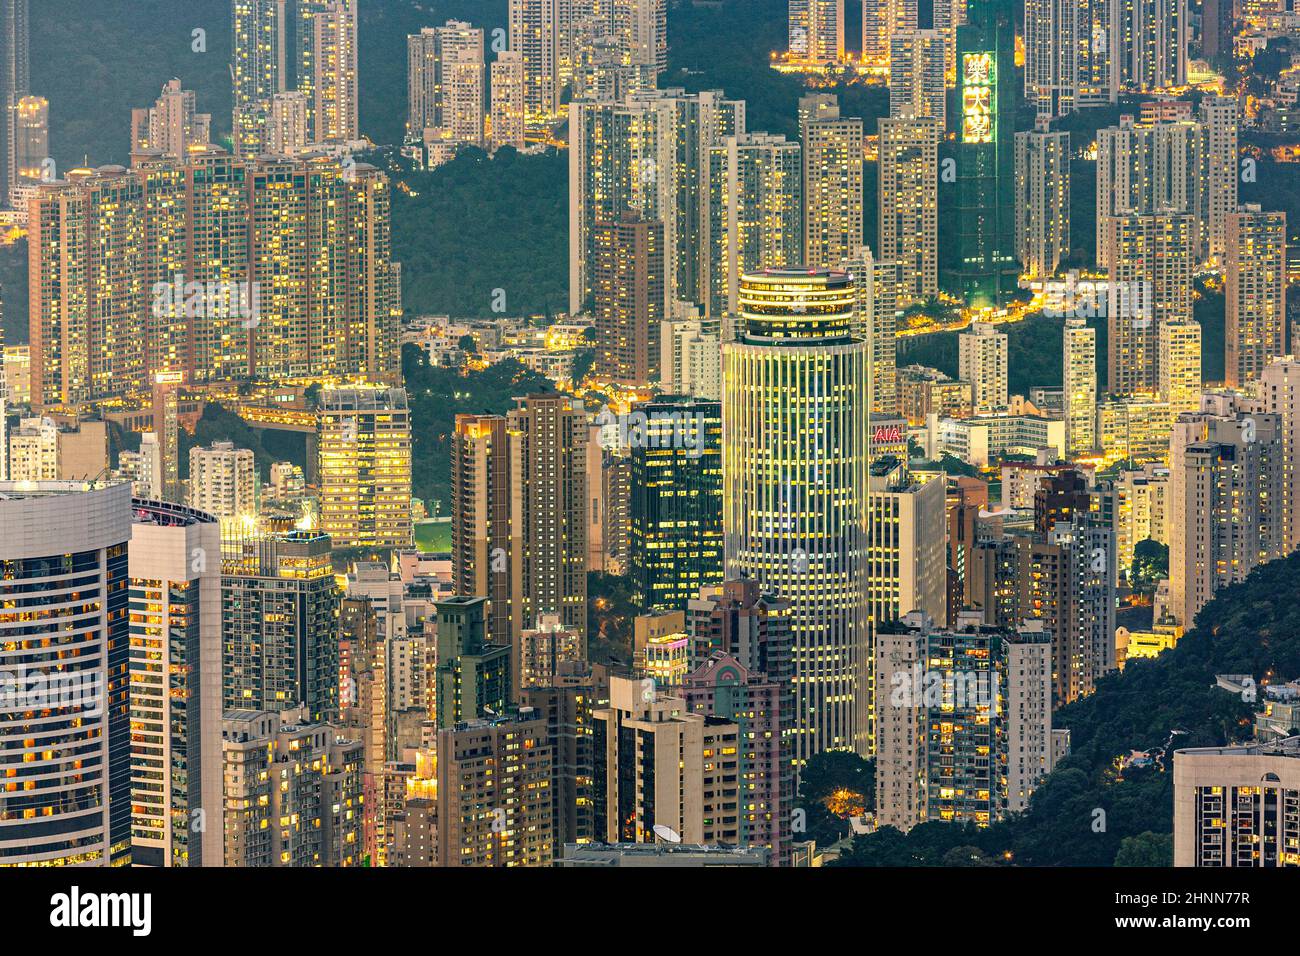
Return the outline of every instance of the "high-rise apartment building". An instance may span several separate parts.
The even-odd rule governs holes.
[[[406,391],[401,388],[346,386],[325,388],[320,394],[317,438],[320,488],[320,529],[332,537],[334,547],[406,548],[413,540],[411,501],[411,423]]]
[[[682,88],[631,92],[623,100],[575,101],[569,105],[569,166],[570,312],[576,314],[592,307],[597,256],[597,222],[617,222],[630,211],[642,219],[663,222],[664,277],[666,317],[677,317],[680,303],[702,305],[707,297],[702,253],[709,245],[702,230],[708,194],[706,183],[710,148],[746,131],[744,101],[727,100],[719,90],[687,94]]]
[[[523,149],[525,144],[525,77],[523,55],[515,50],[499,51],[490,69],[490,99],[491,145],[494,150],[502,146],[510,146],[518,150]]]
[[[864,602],[865,489],[868,453],[868,345],[853,331],[856,291],[848,274],[821,269],[773,270],[747,275],[741,281],[740,305],[743,325],[736,340],[724,344],[723,453],[723,493],[726,577],[752,577],[763,589],[789,601],[796,660],[796,757],[801,761],[824,749],[849,748],[865,751],[867,702],[859,692],[867,668]]]
[[[845,50],[845,0],[790,0],[788,11],[788,25],[789,53],[798,61],[810,64],[833,63],[843,58]]]
[[[1205,205],[1206,239],[1206,253],[1209,259],[1221,265],[1232,249],[1228,244],[1228,219],[1238,210],[1238,186],[1241,175],[1238,147],[1239,104],[1236,97],[1231,95],[1207,95],[1200,101],[1199,118],[1206,131]]]
[[[1296,847],[1300,840],[1300,823],[1292,809],[1300,799],[1300,737],[1293,736],[1274,742],[1176,750],[1173,756],[1174,805],[1174,867],[1294,867],[1300,865]]]
[[[1096,330],[1090,327],[1083,317],[1066,318],[1063,334],[1063,396],[1066,426],[1066,457],[1070,459],[1091,454],[1096,446],[1096,411],[1098,392],[1096,365]]]
[[[266,153],[278,156],[294,156],[306,150],[309,144],[308,107],[306,97],[296,90],[274,94],[271,98],[266,131]]]
[[[968,331],[959,334],[959,379],[971,383],[973,404],[976,414],[993,412],[1008,407],[1008,336],[989,323],[973,322]]]
[[[172,79],[163,86],[161,94],[153,107],[132,110],[131,125],[132,151],[156,151],[168,158],[178,159],[186,156],[191,146],[201,146],[209,143],[211,115],[196,112],[196,96],[192,90],[183,90],[180,79]]]
[[[16,785],[0,790],[0,866],[130,865],[132,844],[129,579],[128,548],[132,533],[130,485],[95,486],[74,481],[0,484],[0,566],[0,644],[5,648],[4,663],[18,677],[9,684],[14,699],[0,733],[0,774]],[[49,671],[57,680],[36,680],[34,675]]]
[[[234,150],[237,155],[257,155],[264,148],[266,105],[273,96],[286,90],[289,82],[287,47],[290,26],[288,0],[232,0],[233,39],[231,73],[233,84],[233,129]]]
[[[215,442],[209,447],[195,447],[190,450],[187,504],[192,508],[212,515],[225,523],[252,522],[257,516],[256,485],[256,472],[253,450],[236,448],[232,442]]]
[[[482,146],[484,142],[485,76],[484,31],[465,22],[451,20],[441,27],[422,29],[420,33],[408,36],[408,136],[417,139],[427,130],[434,130],[433,136],[444,143]]]
[[[596,338],[595,373],[601,378],[620,383],[644,385],[659,378],[660,332],[665,313],[665,259],[663,222],[626,215],[617,221],[601,221],[594,224],[595,261],[592,276]]]
[[[1034,104],[1039,116],[1058,117],[1083,108],[1108,105],[1116,100],[1121,67],[1110,54],[1112,21],[1118,14],[1118,4],[1111,0],[1078,0],[1064,5],[1047,0],[1026,0],[1024,48],[1024,94],[1027,101]]]
[[[561,60],[568,60],[564,42],[569,32],[564,0],[510,0],[508,12],[509,49],[521,56],[523,68],[523,98],[525,122],[531,126],[544,126],[560,115],[564,82]]]
[[[804,201],[804,264],[811,268],[832,268],[845,258],[855,253],[863,242],[863,121],[859,118],[842,117],[836,106],[821,110],[803,125]]]
[[[611,676],[609,706],[593,712],[594,791],[596,835],[611,843],[659,842],[658,827],[666,828],[686,844],[738,844],[740,840],[740,728],[732,721],[692,713],[685,698],[665,693],[646,680]]]
[[[17,108],[30,91],[29,12],[29,0],[4,0],[0,5],[0,109],[4,110],[3,153],[0,158],[0,199],[9,204],[22,174],[18,161],[19,125],[21,121]]]
[[[663,396],[633,409],[639,438],[631,445],[630,574],[637,607],[658,610],[679,610],[704,587],[723,581],[723,531],[722,418],[721,403],[680,396]]]
[[[133,503],[129,563],[130,585],[130,668],[132,865],[159,866],[222,866],[222,744],[220,529],[214,516],[184,506],[136,499]]]
[[[892,40],[900,34],[915,34],[918,27],[918,4],[911,0],[864,0],[862,7],[862,52],[864,61],[869,65],[877,68],[891,66]],[[951,21],[945,22],[941,3],[935,3],[932,17],[936,28],[946,43],[952,43]]]
[[[1263,212],[1258,204],[1244,205],[1227,216],[1224,254],[1226,330],[1225,365],[1226,385],[1240,389],[1258,379],[1268,364],[1286,353],[1286,216],[1284,212]]]
[[[27,205],[36,185],[53,168],[47,166],[50,161],[49,132],[49,101],[43,97],[27,95],[18,99],[13,109],[15,120],[14,181],[7,199],[20,223],[26,223]]]
[[[901,304],[925,300],[938,294],[938,146],[942,133],[942,121],[934,116],[921,117],[911,113],[913,106],[909,103],[900,114],[879,120],[879,157],[878,202],[880,255],[883,260],[897,263],[900,277],[896,293]]]
[[[470,721],[439,730],[437,741],[437,866],[482,867],[550,866],[554,852],[551,781],[554,752],[549,740],[546,720],[528,708],[516,716]]]
[[[300,530],[277,536],[232,539],[222,543],[222,697],[224,710],[288,710],[303,704],[307,709],[306,719],[321,723],[336,719],[339,702],[339,594],[330,560],[331,542],[327,535]]]
[[[1106,49],[1111,62],[1111,69],[1117,73],[1114,82],[1122,89],[1137,92],[1152,92],[1186,85],[1189,41],[1191,30],[1189,5],[1186,0],[1126,0],[1110,7],[1110,31]]]
[[[363,796],[362,784],[363,744],[345,736],[337,726],[312,718],[303,707],[281,710],[228,709],[221,718],[225,807],[223,823],[226,867],[339,867],[364,865],[362,840]]]
[[[1016,231],[1016,250],[1024,272],[1035,279],[1054,275],[1070,249],[1070,136],[1068,132],[1053,132],[1040,128],[1015,134]]]
[[[1192,287],[1196,225],[1192,215],[1167,213],[1154,215],[1128,215],[1106,218],[1107,258],[1102,261],[1109,274],[1107,311],[1108,333],[1108,384],[1112,394],[1156,393],[1158,386],[1158,328],[1163,322],[1191,320]]]
[[[1295,480],[1300,466],[1300,363],[1290,356],[1272,361],[1260,374],[1260,390],[1263,411],[1279,416],[1282,445],[1282,483],[1284,490],[1280,505],[1283,513],[1282,526],[1282,553],[1289,554],[1300,547],[1300,481]]]
[[[1161,400],[1168,403],[1173,415],[1186,411],[1194,411],[1199,408],[1202,385],[1202,360],[1201,327],[1195,320],[1184,320],[1160,323],[1157,338],[1157,393]]]
[[[940,131],[946,126],[946,96],[944,38],[937,30],[896,31],[890,38],[889,70],[890,118],[937,118]]]
[[[729,137],[708,149],[706,219],[700,228],[709,245],[705,263],[706,315],[713,318],[736,314],[740,276],[761,268],[798,265],[803,256],[802,146],[782,136],[762,133],[745,133]]]
[[[507,421],[504,416],[457,415],[452,440],[452,581],[455,594],[488,598],[488,637],[496,642],[508,645],[511,632],[511,577],[509,571],[511,547],[511,505],[510,454]]]
[[[511,578],[512,678],[517,691],[521,672],[519,634],[535,626],[544,614],[558,615],[562,623],[585,633],[587,621],[587,513],[590,495],[586,483],[587,419],[581,405],[566,395],[538,394],[516,399],[516,408],[507,413],[511,462],[511,548],[508,567]]]
[[[297,0],[297,88],[308,99],[308,121],[312,143],[347,143],[360,139],[358,81],[357,0]]]
[[[854,327],[858,336],[868,342],[870,354],[869,379],[870,405],[873,414],[887,416],[897,414],[899,406],[897,357],[897,334],[901,272],[897,262],[874,259],[869,247],[864,246],[839,263],[839,268],[849,274],[855,288],[856,295]]]
[[[439,728],[451,728],[462,722],[503,715],[512,698],[509,644],[493,642],[486,630],[487,600],[481,597],[452,596],[437,601],[435,693],[436,722]]]

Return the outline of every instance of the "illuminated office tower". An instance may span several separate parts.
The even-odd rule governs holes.
[[[59,479],[59,428],[51,418],[21,418],[16,429],[10,433],[8,447],[8,467],[9,481],[51,481]]]
[[[626,66],[649,66],[656,77],[667,68],[667,25],[666,14],[667,0],[612,0],[613,34],[617,38]]]
[[[518,715],[471,721],[439,730],[437,741],[437,865],[444,867],[488,867],[551,866],[554,851],[552,774],[555,748],[548,741],[547,720],[531,710],[521,710]]]
[[[32,244],[30,257],[32,398],[34,408],[79,403],[120,393],[125,388],[144,385],[145,357],[142,329],[145,305],[142,277],[143,206],[141,182],[122,167],[108,166],[93,170],[72,170],[66,180],[42,183],[33,201],[29,230]]]
[[[1207,235],[1203,241],[1207,258],[1222,265],[1231,248],[1227,243],[1228,221],[1238,211],[1238,182],[1241,175],[1238,148],[1238,104],[1235,96],[1208,95],[1202,98],[1199,109],[1199,118],[1206,132],[1204,187],[1205,191],[1204,221]]]
[[[1133,92],[1150,92],[1168,88],[1185,86],[1187,82],[1187,54],[1191,32],[1188,0],[1123,0],[1111,8],[1110,35],[1107,47],[1118,87]]]
[[[180,79],[172,79],[164,85],[160,96],[152,107],[132,109],[131,132],[132,151],[150,150],[159,152],[167,158],[185,158],[191,146],[208,144],[211,116],[196,111],[196,98],[193,91],[182,89]]]
[[[977,307],[1001,304],[1015,290],[1019,272],[1016,266],[1014,119],[1016,95],[1014,56],[1014,28],[1010,11],[997,0],[969,0],[966,23],[957,28],[958,101],[961,110],[950,123],[956,135],[955,157],[957,174],[957,241],[952,283],[968,302]]]
[[[411,420],[405,388],[367,387],[327,387],[321,392],[318,433],[320,497],[320,529],[331,537],[335,547],[410,548],[413,534],[411,506]]]
[[[1250,204],[1228,214],[1226,226],[1226,250],[1223,259],[1225,276],[1226,325],[1225,375],[1228,387],[1241,388],[1258,379],[1268,364],[1286,353],[1286,214],[1282,212],[1263,212],[1258,204]]]
[[[505,416],[460,414],[456,416],[451,452],[452,494],[452,581],[454,594],[486,597],[489,602],[488,637],[497,643],[508,644],[511,633],[511,578],[508,565],[511,546],[510,506],[511,502],[510,455],[507,422]]]
[[[1283,514],[1283,554],[1289,554],[1300,546],[1300,481],[1296,480],[1297,469],[1300,465],[1300,363],[1293,358],[1285,357],[1271,362],[1260,374],[1260,388],[1263,410],[1279,416],[1283,447],[1282,460],[1284,494],[1281,503]]]
[[[286,61],[286,41],[289,24],[286,18],[286,0],[232,0],[233,52],[231,70],[233,85],[233,128],[234,150],[237,155],[256,155],[264,149],[266,105],[274,95],[286,91],[289,76]]]
[[[613,676],[610,683],[609,706],[593,711],[593,739],[596,836],[612,843],[658,843],[655,827],[666,827],[687,844],[738,844],[740,831],[739,727],[733,722],[691,713],[684,698],[657,690],[647,693],[641,679]]]
[[[308,117],[308,105],[305,95],[295,91],[276,93],[271,99],[266,134],[266,150],[269,154],[279,156],[293,156],[305,150],[309,144]]]
[[[801,259],[803,218],[801,145],[776,134],[748,133],[729,137],[708,149],[706,220],[700,228],[708,243],[705,284],[707,290],[706,313],[710,318],[736,314],[740,276],[766,266],[777,267],[797,264]]]
[[[223,824],[225,865],[232,867],[339,867],[363,865],[362,847],[363,787],[362,783],[363,743],[347,738],[339,727],[310,716],[303,708],[289,708],[283,710],[227,709],[221,723],[225,808]]]
[[[561,98],[563,90],[562,61],[566,56],[562,40],[568,27],[563,0],[509,0],[509,49],[522,57],[524,79],[523,96],[525,123],[530,126],[542,126],[556,119],[562,113]]]
[[[863,120],[841,117],[838,106],[822,110],[804,125],[803,159],[804,165],[804,263],[810,268],[830,268],[858,250],[863,241]]]
[[[932,297],[938,293],[938,145],[943,131],[939,118],[919,118],[905,115],[879,119],[879,167],[878,188],[880,258],[898,264],[900,275],[898,297],[903,305]]]
[[[1186,411],[1194,411],[1199,408],[1202,383],[1201,369],[1202,365],[1201,326],[1195,320],[1162,322],[1158,328],[1157,379],[1157,393],[1162,401],[1169,403],[1173,415]]]
[[[989,323],[973,322],[968,330],[959,334],[959,379],[971,383],[973,404],[976,414],[989,413],[1008,407],[1008,336]]]
[[[631,499],[630,574],[637,607],[656,610],[680,610],[705,587],[721,583],[723,566],[722,437],[721,403],[714,401],[702,401],[683,396],[662,396],[651,402],[635,406],[633,415],[645,415],[645,422],[636,421],[640,438],[631,444]]]
[[[600,378],[625,384],[644,385],[659,378],[660,336],[665,304],[664,227],[661,221],[640,219],[627,213],[620,220],[596,222],[594,228],[595,256],[593,273],[594,313],[596,334],[594,371]]]
[[[822,269],[788,269],[749,274],[742,279],[740,302],[743,325],[736,340],[723,345],[723,493],[726,578],[754,578],[763,590],[788,600],[796,659],[795,756],[802,762],[821,750],[850,748],[867,752],[867,699],[859,692],[868,666],[864,612],[869,347],[853,333],[856,293],[849,275]]]
[[[586,633],[587,601],[587,512],[589,497],[586,475],[588,429],[585,411],[572,398],[556,394],[538,394],[516,399],[516,408],[507,413],[511,461],[511,552],[509,557],[512,603],[512,678],[518,690],[520,634],[547,614],[559,615],[562,624]]]
[[[225,523],[254,521],[257,514],[254,453],[248,449],[236,448],[232,442],[215,442],[209,447],[195,447],[190,450],[189,459],[188,505],[194,509],[211,514]]]
[[[1151,215],[1168,212],[1191,214],[1196,230],[1192,251],[1198,262],[1208,258],[1207,167],[1207,128],[1185,112],[1179,114],[1143,116],[1139,122],[1124,114],[1117,126],[1097,130],[1097,188],[1096,195],[1097,261],[1104,264],[1111,254],[1107,223],[1110,216]]]
[[[707,300],[703,262],[708,244],[703,228],[709,148],[744,132],[745,103],[726,99],[718,90],[687,94],[683,89],[638,91],[619,101],[573,101],[569,107],[570,311],[575,314],[592,308],[597,251],[596,223],[617,221],[630,210],[642,219],[662,221],[664,232],[666,317],[676,317]]]
[[[408,36],[408,136],[418,139],[423,131],[434,129],[439,140],[455,144],[483,145],[485,93],[484,31],[464,22],[451,20],[443,27],[421,29],[421,33]]]
[[[936,30],[896,31],[890,39],[889,69],[890,117],[936,118],[941,131],[946,123],[946,96],[944,39]]]
[[[524,99],[525,81],[523,56],[517,50],[499,51],[490,68],[490,99],[491,145],[494,150],[502,146],[510,146],[518,150],[523,149],[525,144],[525,103]]]
[[[297,50],[298,90],[307,97],[310,138],[312,143],[345,143],[359,139],[357,41],[357,0],[298,0],[298,45]]]
[[[1182,749],[1173,753],[1174,817],[1174,867],[1294,867],[1300,864],[1295,848],[1300,842],[1300,826],[1290,810],[1300,799],[1300,737],[1293,736],[1268,743],[1250,742],[1231,746]]]
[[[1066,115],[1079,109],[1113,103],[1117,98],[1118,65],[1111,60],[1109,43],[1112,19],[1116,14],[1116,4],[1111,0],[1073,0],[1064,4],[1049,0],[1026,0],[1024,50],[1025,77],[1024,92],[1026,100],[1035,105],[1038,116],[1051,118]]]
[[[74,481],[0,485],[0,565],[0,638],[5,666],[18,674],[48,670],[62,675],[57,699],[51,700],[52,686],[24,679],[12,682],[19,701],[6,704],[0,738],[0,774],[16,785],[0,791],[0,866],[129,865],[131,861],[131,737],[129,699],[128,543],[131,537],[131,495],[128,483],[99,487]]]
[[[788,15],[789,39],[789,51],[796,60],[810,64],[834,63],[843,57],[845,49],[845,0],[789,0]]]
[[[1070,133],[1052,132],[1041,126],[1034,130],[1015,133],[1016,250],[1023,271],[1034,279],[1054,275],[1070,250]]]
[[[1066,318],[1063,334],[1063,360],[1064,378],[1063,383],[1066,429],[1066,458],[1071,459],[1090,455],[1096,447],[1096,411],[1098,392],[1096,365],[1096,330],[1088,326],[1085,318]]]
[[[1212,417],[1203,423],[1205,437],[1182,448],[1180,481],[1170,506],[1185,524],[1184,534],[1170,536],[1170,608],[1180,624],[1191,628],[1199,612],[1220,588],[1239,583],[1258,565],[1283,554],[1283,447],[1280,416],[1268,413],[1238,413],[1230,417]]]
[[[21,222],[26,222],[26,205],[35,190],[35,185],[44,177],[50,157],[49,142],[49,103],[44,97],[28,95],[19,99],[14,107],[15,117],[15,157],[14,161],[15,179],[8,198],[9,205],[14,208]]]
[[[879,68],[891,66],[891,55],[893,51],[893,39],[899,35],[915,33],[918,28],[918,5],[915,0],[864,0],[862,7],[862,47],[863,59],[868,65]],[[936,27],[938,13],[936,9]]]
[[[1108,330],[1108,390],[1115,395],[1154,394],[1158,388],[1158,327],[1165,322],[1192,319],[1193,246],[1196,227],[1192,216],[1183,214],[1109,216],[1106,221],[1108,258],[1102,262],[1109,275],[1107,312]]]
[[[869,247],[863,246],[839,263],[839,268],[850,275],[855,289],[855,334],[868,342],[870,354],[869,381],[871,412],[876,415],[891,416],[898,412],[897,328],[900,270],[896,262],[875,260]]]
[[[213,516],[176,504],[138,500],[133,503],[129,551],[130,595],[130,705],[132,732],[132,864],[156,866],[221,866],[223,837],[217,823],[222,813],[221,714],[221,620],[220,531]]]
[[[311,721],[335,720],[338,709],[338,619],[340,596],[331,565],[329,535],[297,530],[279,536],[239,538],[223,542],[222,563],[223,612],[222,709],[285,710],[305,703]]]

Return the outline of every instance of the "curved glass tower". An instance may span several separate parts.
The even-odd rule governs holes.
[[[854,285],[848,273],[823,269],[768,269],[741,277],[739,296],[740,323],[735,340],[723,346],[723,444],[725,561],[727,579],[750,578],[789,601],[794,650],[795,754],[801,762],[823,749],[853,749],[866,754],[868,673],[864,562],[869,416],[869,343],[853,335]]]

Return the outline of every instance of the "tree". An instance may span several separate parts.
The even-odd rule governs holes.
[[[811,839],[823,846],[836,842],[850,832],[852,818],[863,815],[875,805],[874,761],[864,759],[849,751],[824,751],[813,756],[804,767],[800,777],[800,785],[797,807],[805,812],[806,834],[799,839]]]
[[[1143,594],[1154,594],[1158,581],[1168,576],[1169,558],[1169,547],[1152,539],[1147,539],[1136,543],[1134,550],[1134,555],[1129,576],[1131,586],[1135,592]]]
[[[1114,863],[1115,867],[1171,867],[1173,863],[1173,835],[1166,833],[1157,834],[1151,831],[1146,831],[1136,836],[1126,837],[1121,844]]]

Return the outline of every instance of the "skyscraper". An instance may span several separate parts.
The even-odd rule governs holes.
[[[435,137],[446,143],[482,146],[484,141],[485,76],[484,31],[465,22],[451,20],[443,27],[421,29],[421,33],[408,36],[408,137],[418,139],[425,130],[436,129]]]
[[[1225,374],[1228,387],[1241,388],[1258,379],[1267,364],[1286,353],[1286,216],[1284,212],[1263,212],[1257,203],[1241,207],[1227,216],[1224,253],[1226,329]]]
[[[1010,11],[998,0],[971,0],[967,9],[967,22],[957,29],[958,90],[959,114],[953,118],[957,142],[955,149],[957,184],[957,241],[952,284],[973,306],[1000,304],[1010,295],[1018,279],[1015,239],[1014,122],[1016,91],[1014,61],[1014,28]]]
[[[861,119],[841,117],[838,106],[822,110],[804,124],[803,132],[804,190],[804,263],[811,268],[832,268],[859,248],[863,238],[863,123]]]
[[[879,119],[879,158],[878,199],[880,255],[883,260],[898,263],[900,275],[898,294],[902,305],[927,299],[938,294],[938,145],[943,130],[940,118],[912,116],[910,103],[900,115]]]
[[[516,399],[516,407],[507,414],[510,437],[512,534],[509,567],[512,584],[512,680],[518,690],[520,667],[520,635],[524,629],[535,627],[543,614],[558,614],[562,623],[586,633],[587,616],[586,543],[588,493],[585,468],[588,436],[586,414],[572,398],[556,394],[536,394]]]
[[[175,504],[138,500],[133,503],[129,552],[130,594],[130,709],[133,745],[131,755],[132,863],[147,866],[222,866],[222,747],[220,531],[213,516]]]
[[[743,325],[736,340],[724,344],[723,456],[725,557],[727,578],[753,577],[764,590],[789,600],[796,665],[796,758],[802,761],[823,749],[850,748],[865,752],[867,703],[859,690],[867,668],[864,598],[865,489],[868,452],[868,343],[852,334],[856,293],[847,274],[823,269],[773,269],[742,278],[740,302]]]
[[[971,383],[973,404],[976,414],[993,412],[1008,407],[1008,335],[997,331],[996,326],[988,323],[973,322],[968,330],[959,334],[959,379]]]
[[[723,570],[722,433],[721,403],[695,400],[682,396],[664,396],[636,408],[638,440],[631,444],[631,502],[630,575],[638,607],[657,610],[680,610],[704,587],[721,583]]]
[[[797,60],[811,64],[833,63],[843,57],[845,46],[844,22],[845,12],[845,0],[790,0],[788,9],[789,51]]]
[[[1159,325],[1157,335],[1157,393],[1161,400],[1169,404],[1173,415],[1186,411],[1194,411],[1199,408],[1202,383],[1202,361],[1201,326],[1196,321],[1190,320],[1164,322]]]
[[[511,462],[507,421],[504,416],[476,416],[456,415],[451,454],[452,488],[452,581],[455,594],[481,596],[489,600],[488,639],[496,643],[509,644],[511,632],[511,577],[508,569],[511,547]]]
[[[946,96],[944,38],[937,30],[896,31],[890,38],[889,70],[890,117],[937,118],[940,131],[946,126]]]
[[[267,105],[273,96],[286,90],[289,78],[286,56],[289,23],[286,17],[286,0],[232,0],[233,40],[231,72],[233,84],[233,124],[234,151],[238,155],[257,155],[265,145],[264,127]]]
[[[257,515],[255,464],[253,450],[234,447],[233,442],[215,442],[209,447],[194,447],[190,449],[187,505],[194,509],[209,514],[226,523],[251,522]]]
[[[490,98],[491,144],[494,150],[505,144],[518,150],[525,147],[525,80],[523,55],[515,50],[499,51],[490,69]]]
[[[24,784],[0,791],[0,840],[6,847],[3,865],[130,865],[132,844],[129,592],[128,543],[131,537],[131,497],[128,483],[98,487],[78,481],[0,484],[0,567],[0,634],[6,647],[5,666],[13,669],[0,739],[0,774]]]
[[[298,90],[308,99],[308,121],[312,143],[346,143],[360,138],[357,48],[357,0],[297,0],[297,52]]]
[[[132,110],[132,152],[148,150],[159,152],[167,158],[185,158],[191,146],[206,145],[209,141],[211,115],[197,112],[194,91],[182,89],[180,79],[172,79],[163,86],[161,94],[153,107]]]
[[[1105,105],[1116,100],[1121,65],[1112,58],[1110,42],[1113,18],[1119,16],[1119,5],[1113,0],[1073,0],[1067,3],[1058,3],[1051,0],[1025,0],[1025,99],[1036,106],[1038,116],[1058,117],[1082,108]]]
[[[1096,330],[1088,326],[1086,318],[1072,317],[1066,319],[1063,335],[1063,396],[1066,426],[1066,457],[1070,459],[1091,454],[1096,446],[1096,411],[1098,390],[1096,368]]]
[[[913,0],[865,0],[862,4],[862,50],[864,61],[869,65],[878,67],[891,66],[892,40],[900,34],[913,33],[918,29],[918,4]],[[941,4],[935,4],[933,16],[936,28],[942,26]],[[951,43],[951,34],[939,34],[946,41]]]
[[[229,539],[223,543],[222,564],[222,691],[223,709],[286,710],[305,704],[308,720],[322,722],[336,719],[338,710],[339,650],[338,631],[339,595],[330,560],[330,536],[313,532],[297,531],[278,536]]]
[[[1115,82],[1123,89],[1140,92],[1149,92],[1186,85],[1190,25],[1188,0],[1126,0],[1112,6],[1108,49],[1112,67],[1118,74]]]
[[[18,160],[19,122],[18,104],[30,93],[29,26],[29,0],[3,0],[0,4],[0,106],[4,112],[4,152],[0,162],[0,200],[9,203],[21,172]]]
[[[596,340],[595,372],[601,378],[628,384],[646,384],[659,378],[660,332],[665,313],[664,240],[663,222],[646,220],[628,214],[616,221],[599,221],[594,225],[595,258],[593,276]]]
[[[521,55],[523,67],[523,99],[525,122],[529,125],[543,125],[550,122],[560,113],[563,84],[561,72],[562,36],[568,33],[563,0],[510,0],[508,12],[509,24],[509,50]]]
[[[1024,272],[1031,277],[1040,278],[1054,275],[1070,249],[1070,136],[1068,132],[1052,132],[1040,126],[1037,130],[1015,133],[1016,233],[1016,250]]]
[[[855,334],[868,341],[870,352],[869,384],[872,414],[890,416],[898,413],[897,332],[901,278],[899,265],[892,261],[874,259],[869,247],[863,246],[839,263],[839,268],[849,274],[855,286]]]

